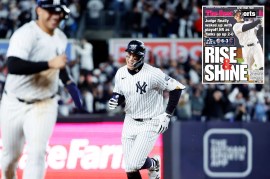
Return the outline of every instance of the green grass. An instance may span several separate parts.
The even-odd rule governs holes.
[[[244,62],[244,59],[242,58],[235,58],[237,61],[237,63],[241,63],[240,64]]]

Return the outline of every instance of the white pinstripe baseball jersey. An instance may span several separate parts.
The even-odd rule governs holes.
[[[39,28],[35,21],[31,21],[23,26],[19,29],[12,35],[7,53],[7,57],[14,56],[20,58],[24,60],[35,62],[46,61],[50,60],[56,56],[64,53],[67,45],[67,39],[64,33],[58,29],[55,29],[53,37],[49,35]],[[51,96],[57,92],[58,88],[59,70],[57,69],[50,69],[31,75],[18,75],[8,74],[6,82],[5,88],[8,93],[13,94],[20,98],[31,101],[33,99],[42,99],[47,98]]]
[[[243,25],[251,23],[251,22],[246,21],[248,22],[239,23],[239,22],[234,24],[233,29],[234,32],[237,37],[238,37],[240,45],[245,46],[248,44],[255,43],[257,43],[258,39],[255,33],[254,28],[251,29],[244,32],[242,31]]]
[[[264,66],[264,56],[263,51],[255,32],[255,28],[253,28],[244,32],[242,31],[243,25],[251,23],[251,22],[246,21],[248,22],[238,23],[240,22],[236,23],[233,27],[233,30],[239,41],[239,43],[242,47],[242,54],[244,61],[245,64],[248,64],[248,68],[249,74],[251,69],[259,69]],[[256,67],[254,65],[253,61],[255,61]]]
[[[186,88],[184,86],[172,78],[168,76],[159,69],[152,66],[148,64],[144,63],[143,67],[137,74],[133,75],[129,73],[126,65],[120,68],[117,72],[115,78],[115,86],[113,91],[120,94],[125,96],[125,103],[126,101],[125,110],[125,114],[133,118],[152,118],[164,112],[165,110],[163,106],[163,91],[166,90],[170,91],[175,89],[177,85],[169,85],[172,84],[176,84],[182,89]]]

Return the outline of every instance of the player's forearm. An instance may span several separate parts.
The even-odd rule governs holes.
[[[259,24],[260,24],[261,20],[257,19],[259,20],[257,20],[253,22],[248,24],[244,24],[242,28],[242,32],[244,32],[251,29],[255,27]]]
[[[76,107],[81,110],[82,108],[83,110],[82,97],[80,91],[77,86],[72,80],[66,68],[64,68],[60,70],[60,74],[59,76],[61,80],[65,86],[65,87],[68,91],[72,98],[74,102]]]
[[[176,89],[169,92],[169,99],[168,104],[166,108],[166,111],[164,111],[168,114],[173,114],[174,111],[177,105],[181,95],[182,91],[182,89]]]
[[[24,60],[17,57],[12,56],[7,58],[7,64],[8,70],[10,74],[21,75],[29,75],[41,72],[42,71],[49,69],[49,67],[48,62],[44,61],[45,62],[33,62]]]
[[[112,97],[113,99],[114,97],[114,96],[118,95],[119,96],[118,99],[118,106],[125,102],[125,98],[124,95],[122,95],[118,93],[113,92]]]
[[[59,76],[61,80],[63,83],[64,84],[66,85],[67,84],[71,83],[72,81],[70,76],[69,76],[67,71],[65,67],[64,69],[61,69],[60,72],[60,76]]]
[[[263,35],[263,27],[260,26],[258,29],[256,34],[258,35],[256,36],[260,36]]]

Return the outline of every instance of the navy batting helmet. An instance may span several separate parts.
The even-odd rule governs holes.
[[[64,19],[67,19],[69,15],[70,11],[70,10],[67,6],[67,4],[65,0],[37,0],[37,4],[39,8],[40,7],[49,11],[56,12],[63,12],[64,14]]]
[[[139,60],[133,64],[134,69],[135,68],[138,68],[140,65],[144,63],[144,58],[146,50],[145,51],[145,46],[143,42],[138,40],[134,40],[130,41],[128,45],[126,50],[124,51],[134,54],[139,57]]]
[[[241,18],[243,18],[242,13],[242,11],[238,9],[237,9],[235,10],[234,11],[233,16],[234,16],[238,13],[240,13]]]

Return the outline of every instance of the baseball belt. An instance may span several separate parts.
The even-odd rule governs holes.
[[[151,120],[153,118],[143,118],[145,119],[141,118],[133,118],[135,121],[142,122],[146,120]]]
[[[39,102],[46,99],[51,99],[55,97],[55,94],[53,94],[53,95],[47,98],[41,99],[35,99],[29,100],[31,101],[26,100],[16,97],[18,101],[28,104],[33,104],[37,102]],[[7,96],[8,94],[6,90],[5,89],[4,92]]]
[[[256,43],[253,43],[245,45],[249,47],[251,46],[254,46],[255,44]],[[240,46],[243,48],[245,46]],[[256,42],[259,43],[259,41]]]

